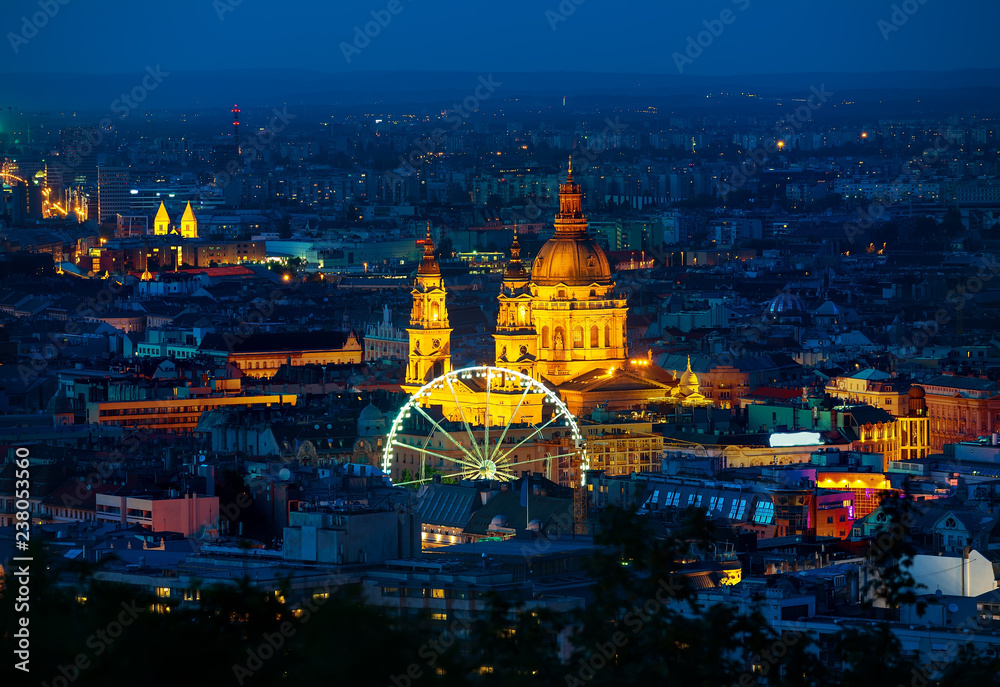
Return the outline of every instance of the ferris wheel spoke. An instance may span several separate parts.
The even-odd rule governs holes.
[[[500,464],[514,451],[531,439],[541,433],[541,431],[561,417],[561,415],[557,414],[552,418],[536,428],[532,433],[528,435],[512,448],[505,453],[493,462]]]
[[[470,447],[474,449],[477,454],[479,454],[478,447],[470,426],[465,415],[465,411],[463,406],[459,401],[450,377],[445,376],[445,379],[450,391],[456,407],[459,409],[460,415],[465,429],[470,441]],[[485,453],[480,457],[485,458]]]
[[[486,447],[489,453],[491,459],[499,452],[503,442],[510,427],[514,422],[518,412],[523,402],[531,389],[531,385],[527,383],[525,390],[520,399],[506,426],[504,428],[494,450],[490,451],[488,443]]]
[[[471,460],[475,462],[478,457],[473,455],[467,450],[449,433],[435,420],[425,411],[419,406],[419,405],[415,404],[412,407],[416,409],[443,434],[460,450]]]
[[[541,461],[551,460],[552,456],[545,456],[543,457],[538,457],[523,461],[519,461],[514,463],[502,462],[497,463],[499,469],[505,470],[505,471],[518,466],[525,465]]]
[[[476,467],[477,463],[467,461],[453,456],[449,456],[432,451],[424,447],[415,447],[396,441],[394,441],[392,445],[409,449],[428,455],[436,457],[454,463],[472,468]]]
[[[433,477],[429,478],[425,478],[416,480],[412,480],[404,482],[396,482],[391,485],[397,487],[401,486],[405,486],[413,484],[420,484],[425,483],[431,481]]]
[[[490,441],[489,437],[490,421],[490,401],[491,381],[492,375],[491,370],[487,367],[486,378],[486,398],[484,410],[484,435],[483,454],[484,458],[488,458],[490,454]]]

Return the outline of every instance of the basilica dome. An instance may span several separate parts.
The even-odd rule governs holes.
[[[542,247],[536,255],[531,272],[531,282],[541,286],[554,286],[560,283],[569,286],[584,286],[592,284],[612,285],[610,265],[604,251],[589,234],[587,221],[582,211],[582,189],[574,180],[571,164],[566,183],[560,186],[560,211],[555,218],[555,234]]]
[[[588,236],[562,236],[556,235],[542,246],[535,258],[531,273],[532,281],[538,285],[553,286],[561,283],[571,286],[583,286],[595,283],[605,285],[611,283],[611,272],[607,257],[596,241]]]

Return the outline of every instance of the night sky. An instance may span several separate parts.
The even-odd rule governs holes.
[[[897,11],[897,25],[892,24],[893,2],[877,0],[708,0],[688,1],[640,0],[626,3],[605,0],[513,0],[498,2],[443,0],[207,0],[64,0],[57,13],[15,52],[9,34],[23,31],[22,17],[40,12],[38,0],[4,0],[1,25],[5,38],[0,66],[2,72],[124,73],[142,71],[149,63],[180,71],[244,68],[309,69],[330,72],[377,70],[564,71],[679,73],[671,54],[684,51],[688,42],[727,9],[731,20],[692,63],[683,64],[684,74],[711,75],[804,72],[859,72],[1000,67],[994,32],[1000,23],[1000,2],[989,0],[917,0],[895,3],[912,11],[910,16]],[[371,11],[384,12],[395,1],[401,9],[372,41],[347,63],[340,43],[354,41],[354,28],[372,20]],[[575,11],[561,14],[560,6]]]

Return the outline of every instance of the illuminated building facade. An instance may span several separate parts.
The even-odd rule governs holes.
[[[611,410],[639,408],[653,401],[689,405],[711,404],[699,394],[697,377],[689,368],[680,380],[652,363],[649,357],[629,359],[626,324],[627,300],[617,292],[606,253],[588,233],[588,222],[582,211],[582,192],[570,169],[566,183],[560,187],[560,204],[553,236],[540,249],[529,272],[522,260],[516,230],[498,299],[498,317],[495,338],[495,366],[513,372],[488,385],[480,376],[463,377],[424,391],[420,407],[437,408],[444,421],[482,427],[509,426],[502,439],[511,442],[548,419],[544,393],[522,397],[520,373],[550,388],[574,416],[588,414],[601,405]],[[414,281],[408,343],[408,361],[404,391],[411,394],[452,369],[447,296],[428,227],[423,256]],[[449,469],[440,457],[461,458],[440,445],[430,425],[403,437],[393,463],[393,479],[414,475],[426,455],[432,455],[435,470]],[[568,485],[572,470],[560,456],[571,450],[564,437],[535,438],[532,444],[518,449],[517,460],[528,471],[545,473],[552,480]],[[640,449],[638,435],[621,446],[613,441],[601,446],[601,460],[620,469],[652,470],[661,458],[652,439],[644,440]],[[433,441],[435,453],[419,451]]]
[[[964,377],[952,375],[940,375],[920,384],[926,393],[924,399],[930,424],[930,441],[932,450],[939,452],[945,444],[976,440],[980,437],[989,435],[1000,430],[1000,390],[996,381],[974,377]]]
[[[363,348],[354,333],[330,332],[258,333],[241,340],[214,332],[206,335],[201,344],[201,352],[240,369],[245,376],[266,379],[273,377],[282,366],[359,364],[362,360]]]
[[[194,431],[203,412],[225,407],[240,408],[261,408],[285,405],[296,406],[297,395],[293,394],[238,395],[211,396],[108,402],[88,402],[87,407],[87,423],[134,428],[142,428],[152,432],[175,434],[187,434]]]
[[[644,432],[620,432],[588,437],[587,448],[591,470],[603,470],[607,476],[626,475],[645,472],[660,472],[662,464],[663,435]]]
[[[371,361],[383,359],[388,360],[408,360],[408,336],[407,332],[393,325],[391,311],[386,305],[383,310],[383,319],[381,323],[367,325],[364,340],[364,360]]]

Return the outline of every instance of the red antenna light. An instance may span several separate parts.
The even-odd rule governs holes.
[[[241,156],[241,147],[239,141],[239,119],[238,119],[240,111],[237,105],[235,103],[231,111],[233,118],[233,136],[237,146],[237,152],[238,156]]]

